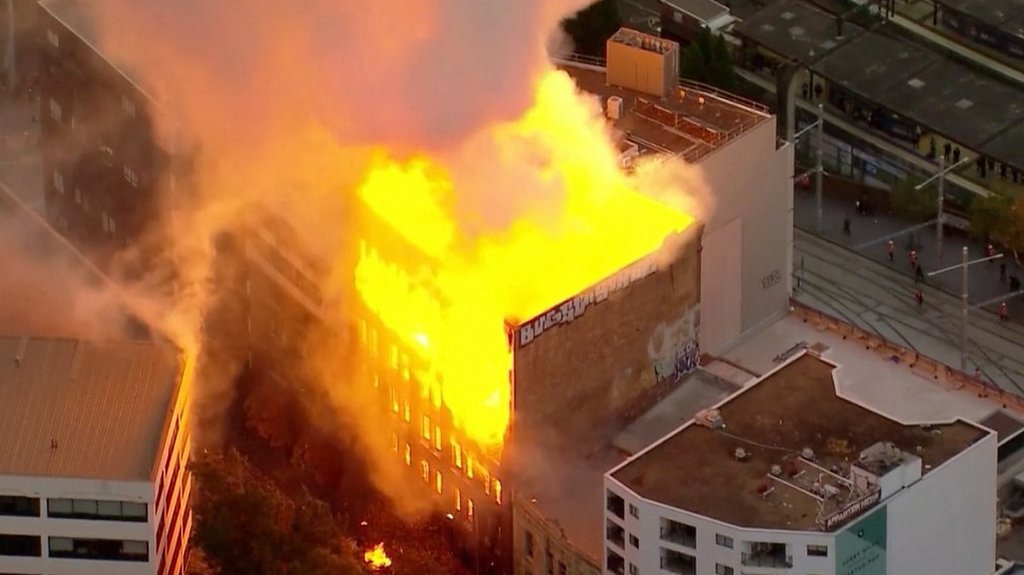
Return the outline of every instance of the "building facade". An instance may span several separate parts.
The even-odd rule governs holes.
[[[11,359],[0,372],[7,421],[0,428],[0,571],[11,573],[31,573],[175,575],[183,574],[192,518],[187,502],[192,484],[186,466],[190,442],[189,419],[191,364],[169,345],[147,342],[92,342],[27,338],[0,338],[0,353]]]
[[[643,573],[710,574],[769,573],[872,574],[990,573],[994,570],[996,511],[995,483],[996,433],[969,421],[902,424],[838,396],[830,373],[840,367],[808,353],[799,355],[605,475],[605,574]]]

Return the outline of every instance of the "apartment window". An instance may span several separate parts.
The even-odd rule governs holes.
[[[47,500],[47,516],[53,518],[61,518],[139,522],[146,522],[148,518],[147,507],[145,503],[99,500],[51,498]]]
[[[55,47],[59,47],[60,43],[59,35],[56,31],[52,29],[47,29],[47,38],[50,44]]]
[[[106,211],[102,211],[101,214],[102,225],[105,232],[112,233],[116,232],[116,226],[113,219]]]
[[[442,494],[443,489],[442,476],[441,471],[435,471],[435,488],[438,494]]]
[[[9,516],[36,517],[40,517],[40,499],[36,498],[16,496],[0,496],[0,515]]]
[[[788,550],[787,545],[783,543],[767,542],[751,542],[749,543],[744,543],[745,551],[741,556],[742,563],[747,566],[781,568],[792,568],[793,564],[792,556],[788,554]]]
[[[677,23],[682,23],[682,19],[683,17],[682,12],[678,11],[674,11],[673,16],[674,21]]]
[[[121,102],[124,112],[130,117],[135,117],[136,113],[136,106],[134,102],[127,96],[123,94]]]
[[[442,451],[442,438],[441,429],[439,425],[435,425],[434,430],[434,436],[433,438],[434,442],[434,446],[437,451]]]
[[[460,444],[454,439],[452,439],[451,444],[453,460],[453,464],[457,469],[461,469],[463,466],[462,453],[462,449]]]
[[[715,570],[715,575],[734,575],[734,568],[730,566],[716,563]]]
[[[41,538],[37,536],[10,534],[0,534],[0,555],[5,556],[41,557]]]
[[[625,575],[625,562],[624,558],[613,550],[609,548],[606,551],[606,562],[607,570],[612,573],[618,575]]]
[[[392,345],[390,349],[390,365],[393,370],[398,370],[399,351],[396,345]]]
[[[50,114],[52,118],[56,121],[61,121],[62,115],[61,105],[54,99],[52,97],[49,102]]]
[[[474,516],[475,509],[474,502],[470,497],[467,501],[467,515],[471,520]]]
[[[828,557],[828,549],[827,545],[820,545],[809,544],[807,547],[807,556],[824,557]]]
[[[467,477],[471,479],[474,478],[474,468],[472,456],[468,453],[466,453],[466,471]]]
[[[500,481],[495,478],[494,481],[494,493],[495,501],[498,505],[502,505],[502,485]]]
[[[639,570],[638,566],[632,563],[629,563],[629,575],[637,575],[639,574]]]
[[[411,423],[411,407],[408,398],[403,398],[403,418],[406,423]]]
[[[629,504],[628,505],[628,511],[630,516],[634,518],[639,518],[639,514],[637,506],[631,503]]]
[[[639,547],[639,541],[638,537],[633,534],[629,534],[628,538],[630,546],[631,546],[638,549]]]
[[[144,541],[109,539],[86,538],[49,537],[49,556],[53,558],[88,559],[128,561],[148,562],[148,542]]]
[[[64,194],[64,182],[63,175],[59,171],[55,169],[52,175],[53,186],[60,194]]]
[[[430,470],[429,463],[425,460],[421,460],[421,474],[424,481],[429,482],[430,480]]]
[[[455,494],[455,508],[457,512],[462,512],[462,504],[461,489],[456,487]]]
[[[124,177],[133,187],[137,187],[139,182],[138,176],[134,170],[128,166],[124,166],[123,169]]]
[[[687,554],[664,548],[660,548],[660,566],[662,570],[681,575],[694,575],[696,572],[695,567],[696,561],[694,557]]]
[[[534,538],[532,533],[528,529],[525,533],[525,553],[527,557],[533,559],[535,551],[534,546]]]
[[[670,542],[691,548],[695,548],[696,538],[696,527],[665,518],[660,518],[660,536],[662,540]]]
[[[727,548],[732,549],[734,546],[734,542],[732,537],[727,536],[720,534],[716,534],[715,539],[717,545]]]
[[[406,443],[404,447],[404,452],[406,465],[409,466],[411,465],[411,447],[409,443]]]
[[[624,528],[611,519],[606,519],[606,539],[610,542],[614,543],[617,547],[622,548],[625,546],[625,532]]]
[[[421,431],[424,439],[430,440],[431,436],[431,425],[429,417],[430,416],[424,415],[422,419],[422,427]]]
[[[621,519],[624,518],[625,506],[624,499],[620,496],[611,491],[607,491],[606,496],[606,509]]]

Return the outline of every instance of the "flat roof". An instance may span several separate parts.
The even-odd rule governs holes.
[[[984,426],[994,430],[997,434],[999,444],[1020,432],[1024,428],[1024,424],[1018,419],[1001,410],[997,410],[980,422]]]
[[[939,3],[958,11],[968,14],[979,21],[1004,30],[1010,33],[1016,33],[1013,28],[1013,23],[1018,20],[1024,13],[1024,0],[940,0]]]
[[[167,344],[137,341],[106,342],[34,337],[0,337],[0,473],[12,475],[130,480],[148,480],[156,460],[167,414],[181,377],[180,357],[176,349]]]
[[[812,64],[846,43],[863,33],[863,29],[847,20],[843,24],[843,38],[837,37],[837,22],[835,16],[798,0],[782,0],[770,4],[735,26],[734,32],[780,55],[797,60],[806,64]]]
[[[107,54],[100,49],[101,43],[95,20],[90,14],[89,7],[96,0],[38,0],[38,4],[47,12],[87,45],[100,57],[110,64],[111,68],[120,74],[145,96],[153,102],[157,101],[138,76],[132,73],[126,68],[112,61]]]
[[[580,90],[601,97],[601,106],[605,106],[608,97],[617,96],[623,99],[622,115],[615,123],[617,129],[625,134],[626,138],[639,145],[641,153],[663,153],[678,154],[688,161],[696,161],[771,117],[766,108],[752,102],[745,102],[741,98],[712,92],[694,85],[684,84],[669,97],[661,99],[606,83],[606,75],[603,68],[575,64],[571,62],[561,62],[559,67],[571,76]]]
[[[910,75],[938,61],[938,56],[914,44],[903,43],[889,36],[872,31],[858,36],[850,41],[838,50],[819,60],[814,66],[815,71],[848,89],[861,94],[883,94],[889,89],[902,82]],[[858,54],[857,58],[849,57],[853,53]]]
[[[924,475],[986,436],[987,431],[964,421],[936,425],[929,430],[917,425],[905,425],[838,396],[833,375],[835,365],[806,352],[718,406],[726,428],[715,430],[692,422],[611,473],[614,478],[644,498],[743,527],[796,530],[822,530],[817,521],[819,501],[798,489],[779,487],[765,498],[759,491],[767,484],[770,467],[799,455],[804,448],[811,448],[822,468],[847,467],[862,451],[881,441],[892,442],[898,448],[922,458]],[[749,458],[739,462],[733,455],[739,446],[745,449]]]
[[[729,12],[729,8],[713,0],[658,0],[663,4],[692,16],[703,22],[708,22]]]

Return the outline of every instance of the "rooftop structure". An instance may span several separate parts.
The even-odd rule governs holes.
[[[807,64],[812,64],[836,50],[839,46],[863,34],[864,30],[850,22],[841,23],[833,16],[800,0],[783,0],[769,4],[736,26],[733,31],[740,36],[751,40],[771,51]]]
[[[765,107],[732,95],[725,94],[711,87],[680,80],[675,90],[662,99],[614,84],[603,69],[562,61],[560,65],[574,80],[581,90],[601,97],[606,114],[626,141],[637,145],[640,154],[660,154],[677,155],[687,161],[694,162],[765,121],[770,117]]]
[[[935,426],[905,425],[837,395],[833,378],[835,365],[812,355],[803,355],[717,407],[723,426],[717,429],[693,421],[612,473],[614,478],[644,498],[739,526],[768,529],[829,530],[839,525],[827,523],[828,518],[872,493],[856,487],[850,478],[852,465],[880,472],[879,465],[860,461],[859,455],[883,440],[921,458],[925,475],[986,435],[985,429],[962,421]]]
[[[161,447],[161,440],[182,369],[177,351],[169,345],[149,342],[101,342],[23,337],[0,337],[0,463],[0,474],[14,475],[131,480],[145,480],[150,478]]]
[[[939,3],[966,14],[970,14],[975,19],[1011,35],[1024,36],[1021,31],[1024,26],[1024,3],[1020,0],[943,0]]]
[[[714,0],[659,0],[661,4],[673,10],[681,12],[690,16],[704,23],[710,23],[727,17],[729,13],[728,7]]]
[[[606,41],[606,49],[609,56],[607,71],[609,82],[661,98],[673,89],[679,66],[680,51],[678,43],[626,28],[622,28]]]

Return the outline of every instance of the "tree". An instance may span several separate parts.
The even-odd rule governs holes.
[[[606,57],[606,41],[623,25],[618,9],[617,0],[598,0],[569,19],[562,20],[562,29],[573,39],[576,53],[602,58]]]
[[[974,196],[968,208],[968,213],[971,234],[977,238],[988,239],[1004,235],[1006,231],[1007,216],[1012,205],[1011,199],[994,193],[986,197]]]
[[[222,575],[248,575],[254,573],[270,575],[354,575],[365,573],[353,542],[342,534],[340,522],[327,505],[303,490],[295,497],[288,496],[271,480],[257,473],[238,452],[232,451],[226,454],[203,453],[189,464],[197,488],[193,503],[194,523],[192,543],[202,551],[209,566]]]
[[[937,211],[937,200],[936,191],[931,185],[916,189],[921,180],[914,177],[908,177],[898,182],[893,188],[891,194],[891,199],[893,211],[896,215],[914,222],[923,222],[936,216]]]
[[[737,83],[737,78],[727,43],[722,35],[712,33],[710,29],[702,26],[694,41],[684,50],[680,65],[680,74],[685,78],[705,83],[729,91],[735,90]]]

